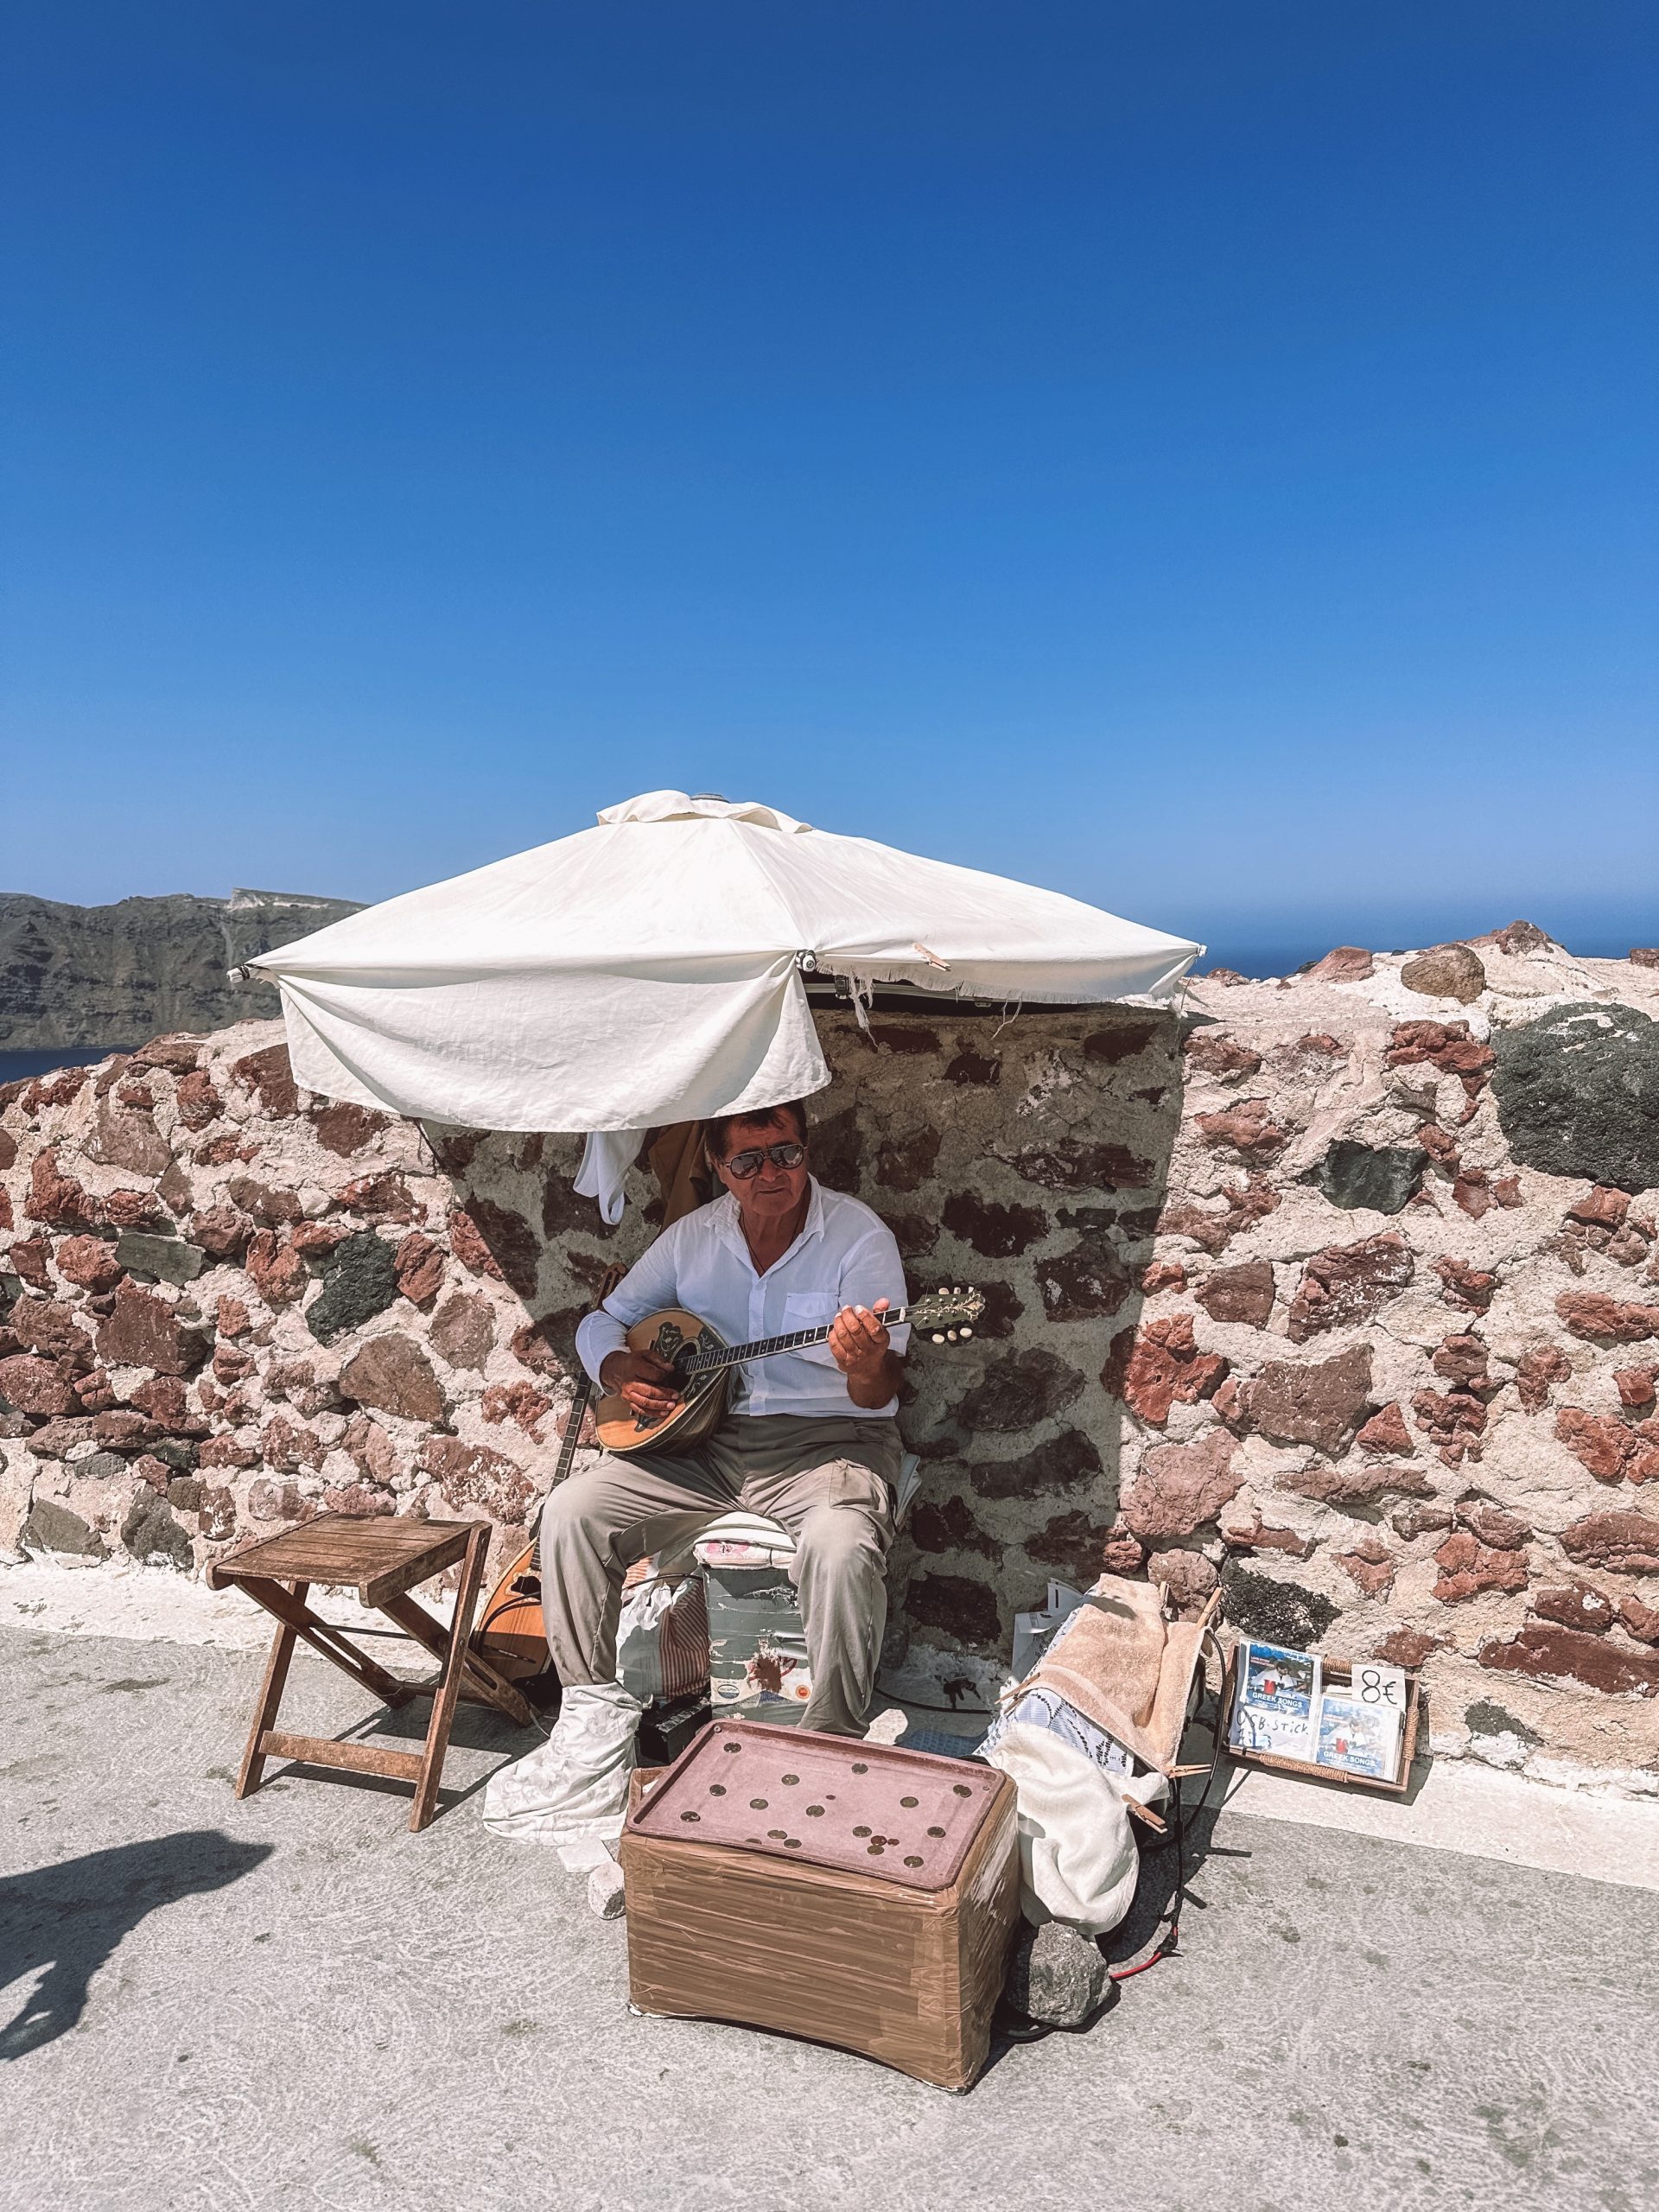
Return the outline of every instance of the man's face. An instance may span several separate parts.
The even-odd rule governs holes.
[[[726,1162],[741,1154],[798,1141],[792,1120],[785,1116],[774,1121],[739,1121],[731,1126],[718,1172],[722,1185],[734,1195],[742,1217],[758,1224],[785,1218],[801,1205],[807,1191],[810,1166],[806,1156],[793,1168],[782,1166],[764,1157],[753,1175],[743,1179],[731,1174]]]

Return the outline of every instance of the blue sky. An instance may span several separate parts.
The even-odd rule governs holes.
[[[5,351],[3,887],[80,900],[240,883],[377,898],[581,827],[609,799],[662,785],[762,796],[815,822],[1050,883],[1234,951],[1416,941],[1529,915],[1590,950],[1657,940],[1655,532],[1656,18],[1641,4],[976,4],[486,0],[13,2],[0,81]]]

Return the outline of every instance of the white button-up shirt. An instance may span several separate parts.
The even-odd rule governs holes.
[[[841,1308],[887,1299],[895,1308],[907,1302],[907,1291],[896,1240],[877,1215],[861,1201],[811,1180],[805,1224],[793,1243],[764,1274],[757,1274],[742,1232],[736,1200],[730,1192],[678,1219],[661,1234],[599,1310],[584,1318],[576,1333],[577,1353],[595,1382],[605,1357],[626,1345],[626,1330],[658,1310],[679,1306],[707,1323],[730,1345],[829,1325]],[[827,1344],[760,1359],[734,1370],[731,1409],[738,1414],[891,1418],[897,1413],[897,1397],[876,1409],[855,1406]],[[910,1331],[902,1325],[891,1331],[892,1349],[902,1353]]]

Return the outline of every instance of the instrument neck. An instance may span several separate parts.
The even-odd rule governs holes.
[[[828,1341],[832,1324],[820,1327],[766,1338],[734,1347],[722,1346],[705,1353],[696,1353],[685,1363],[683,1372],[688,1376],[705,1376],[745,1362],[785,1351],[807,1349]],[[906,1322],[910,1308],[902,1307],[885,1312],[880,1317],[884,1326],[890,1328]]]

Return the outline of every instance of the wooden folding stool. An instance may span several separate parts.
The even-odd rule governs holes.
[[[409,1826],[419,1832],[435,1817],[444,1758],[459,1697],[490,1705],[521,1726],[534,1726],[534,1714],[522,1696],[487,1660],[467,1648],[486,1562],[490,1524],[326,1514],[211,1565],[206,1577],[211,1587],[240,1586],[278,1622],[235,1790],[240,1799],[257,1789],[268,1757],[414,1783],[416,1791]],[[295,1646],[300,1639],[395,1709],[423,1694],[434,1700],[424,1750],[416,1753],[283,1732],[275,1726]],[[322,1619],[306,1602],[312,1584],[355,1586],[361,1604],[381,1612],[442,1662],[439,1675],[426,1682],[412,1682],[388,1672],[354,1644],[347,1630]],[[408,1593],[457,1561],[462,1562],[453,1624],[448,1630]]]

